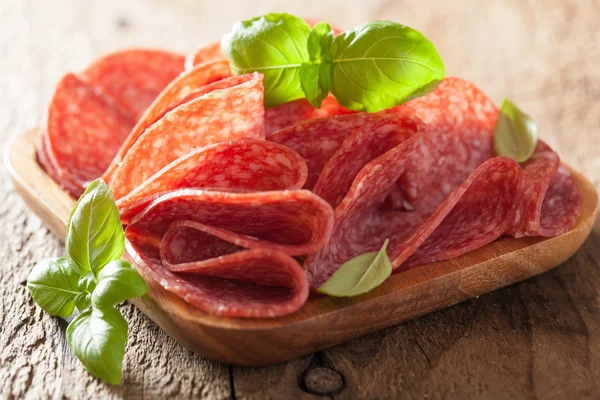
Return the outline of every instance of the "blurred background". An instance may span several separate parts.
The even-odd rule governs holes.
[[[584,171],[598,186],[600,175],[600,151],[593,138],[600,139],[600,34],[598,28],[600,17],[600,0],[508,0],[502,1],[450,0],[302,0],[298,1],[268,0],[237,1],[205,0],[74,0],[66,1],[2,0],[0,8],[0,140],[5,144],[8,138],[40,123],[55,83],[66,70],[80,70],[101,54],[127,47],[158,47],[186,53],[205,42],[215,40],[228,31],[236,20],[245,19],[272,11],[283,11],[327,21],[344,29],[372,20],[387,19],[406,24],[423,32],[437,47],[445,63],[449,77],[455,75],[473,81],[498,103],[508,96],[539,123],[541,137],[555,147],[563,158]]]

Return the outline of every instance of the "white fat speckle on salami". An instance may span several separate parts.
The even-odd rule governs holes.
[[[122,162],[113,174],[110,184],[116,199],[123,197],[171,162],[196,149],[215,143],[244,139],[264,139],[263,122],[264,111],[262,75],[256,73],[255,78],[250,81],[228,89],[217,90],[183,104],[166,113],[162,118],[148,128],[127,153]]]
[[[110,102],[91,86],[73,74],[66,74],[57,86],[48,111],[46,146],[46,155],[54,165],[62,186],[71,188],[70,192],[75,195],[82,193],[87,183],[100,176],[108,166],[133,125],[133,121],[118,111]]]
[[[291,189],[300,189],[306,180],[307,172],[306,164],[300,155],[283,145],[262,140],[246,140],[234,142],[224,142],[208,146],[192,152],[174,161],[125,196],[117,201],[122,221],[126,223],[164,192],[185,188],[210,188],[211,190],[230,189],[253,191],[261,191]]]
[[[164,88],[184,70],[184,56],[166,51],[145,49],[135,49],[111,53],[97,60],[82,72],[82,76],[93,85],[99,88],[105,93],[112,98],[122,112],[128,115],[136,121],[141,117],[146,109]]]

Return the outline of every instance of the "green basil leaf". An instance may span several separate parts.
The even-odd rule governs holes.
[[[233,73],[237,75],[253,72],[259,72],[264,75],[265,97],[265,106],[270,107],[304,97],[300,83],[299,71],[302,63],[308,60],[307,41],[311,27],[301,18],[284,13],[271,13],[264,16],[238,22],[233,26],[232,31],[224,36],[221,42],[221,48],[229,62]]]
[[[119,213],[110,189],[100,178],[90,184],[80,198],[72,211],[67,228],[66,245],[67,252],[71,260],[84,272],[92,271],[96,276],[103,266],[111,261],[119,259],[122,255],[124,250],[124,235]]]
[[[413,98],[426,94],[445,78],[445,67],[435,47],[427,38],[417,31],[406,26],[387,21],[378,21],[365,24],[336,36],[331,49],[333,68],[331,91],[341,105],[347,108],[359,111],[375,112],[396,106]]]
[[[129,262],[121,260],[117,260],[106,265],[98,275],[98,282],[96,287],[92,294],[92,302],[95,307],[111,307],[124,301],[144,295],[148,290],[148,286],[144,280],[138,272]]]
[[[509,100],[505,99],[502,104],[496,125],[494,129],[494,147],[495,153],[499,156],[506,156],[511,158],[520,163],[524,162],[531,157],[537,144],[538,136],[538,129],[536,124],[531,117],[522,111],[513,103]]]
[[[116,385],[120,383],[128,327],[126,321],[118,310],[114,308],[97,309],[93,308],[78,315],[69,325],[66,331],[67,342],[73,352],[82,363],[87,371],[94,376],[107,382]]]
[[[80,274],[77,268],[68,260],[64,258],[45,259],[35,265],[28,277],[27,282],[27,287],[36,303],[45,311],[51,315],[65,318],[69,316],[73,313],[75,305],[75,298],[81,293],[77,285]]]
[[[334,36],[331,27],[325,22],[320,22],[313,27],[308,38],[307,46],[309,57],[309,61],[302,64],[300,71],[300,80],[302,89],[308,101],[316,108],[320,108],[322,102],[329,92],[332,76],[332,66],[329,52],[333,42]]]
[[[391,275],[392,267],[386,252],[389,239],[386,239],[380,251],[367,253],[358,256],[344,263],[317,291],[330,296],[341,297],[348,297],[360,295],[368,292],[382,283]]]
[[[91,294],[86,292],[82,292],[75,297],[74,300],[75,305],[79,311],[79,312],[83,312],[88,309],[91,305]]]

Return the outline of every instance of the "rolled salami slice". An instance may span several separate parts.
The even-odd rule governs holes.
[[[117,201],[123,223],[128,223],[131,218],[140,212],[155,199],[165,192],[185,188],[206,188],[211,190],[258,191],[293,189],[300,189],[306,180],[307,172],[306,164],[301,156],[288,147],[263,140],[246,140],[242,141],[217,143],[194,151],[174,161],[125,196]]]
[[[329,238],[333,224],[333,211],[329,205],[313,193],[303,190],[293,190],[241,193],[181,189],[165,194],[158,198],[133,220],[126,230],[126,237],[144,262],[143,268],[159,283],[188,302],[210,313],[229,316],[260,317],[284,315],[295,311],[306,301],[308,288],[305,273],[291,255],[310,254],[322,248]]]
[[[146,109],[164,88],[184,70],[184,56],[167,51],[147,49],[134,49],[111,53],[97,60],[82,72],[82,76],[90,83],[99,88],[105,93],[112,98],[122,112],[130,116],[136,121],[141,117]]]
[[[168,112],[158,121],[149,127],[130,149],[120,165],[115,171],[110,183],[115,199],[123,197],[170,163],[194,150],[211,144],[228,141],[246,139],[264,139],[263,115],[264,116],[262,75],[256,74],[252,80],[228,89],[216,90],[181,105]]]
[[[219,41],[208,43],[200,47],[193,52],[187,55],[185,59],[185,70],[192,70],[197,66],[206,63],[214,61],[226,61],[225,57],[221,50],[220,43]]]

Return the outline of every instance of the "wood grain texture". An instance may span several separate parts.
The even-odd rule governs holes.
[[[552,272],[451,308],[290,363],[264,368],[233,368],[231,386],[228,368],[193,355],[170,339],[136,309],[125,305],[132,336],[127,351],[125,385],[115,390],[88,377],[65,347],[62,324],[36,310],[22,285],[32,265],[41,258],[63,254],[62,244],[25,207],[13,190],[6,172],[0,167],[0,383],[0,398],[158,398],[171,397],[248,398],[315,398],[303,382],[306,370],[329,366],[344,375],[344,388],[334,397],[347,398],[508,398],[600,398],[599,251],[600,227],[573,258]],[[261,0],[247,1],[151,0],[87,2],[60,1],[7,0],[0,3],[0,149],[14,136],[41,123],[53,86],[65,70],[79,70],[100,54],[126,46],[159,46],[186,52],[226,31],[234,20],[274,10],[285,10],[301,15],[318,16],[345,28],[374,18],[401,21],[426,33],[436,43],[450,73],[474,81],[497,102],[508,96],[529,112],[539,122],[541,135],[572,165],[600,186],[600,62],[600,36],[597,31],[600,9],[598,0],[424,1],[420,0],[354,1],[303,0],[296,2]]]

